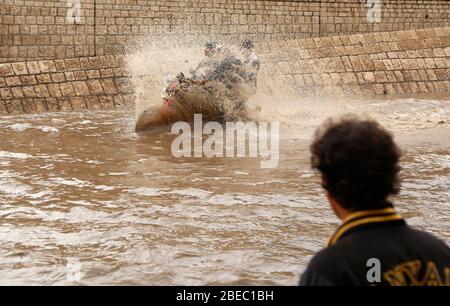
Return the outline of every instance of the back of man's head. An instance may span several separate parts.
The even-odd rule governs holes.
[[[392,135],[374,121],[362,120],[351,117],[346,117],[337,121],[329,120],[316,133],[311,149],[312,156],[311,160],[313,168],[319,170],[322,176],[323,186],[342,208],[353,211],[383,208],[391,205],[387,201],[388,196],[398,194],[400,186],[398,175],[400,168],[398,163],[401,153],[394,141]]]

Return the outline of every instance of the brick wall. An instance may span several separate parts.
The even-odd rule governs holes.
[[[337,34],[342,34],[389,31],[395,31],[436,27],[449,26],[450,18],[450,2],[446,0],[441,1],[425,0],[381,0],[382,6],[382,11],[381,22],[371,23],[367,21],[367,0],[331,0],[329,1],[317,1],[322,3],[320,13],[320,32],[321,36],[331,36]]]
[[[132,89],[125,69],[124,56],[120,55],[110,55],[108,56],[88,57],[54,60],[48,60],[8,63],[0,64],[0,114],[14,114],[53,111],[65,111],[91,109],[107,109],[124,106],[124,107],[133,105]]]
[[[345,35],[329,37],[298,39],[284,41],[259,43],[257,47],[262,61],[261,76],[280,84],[277,88],[294,91],[297,96],[346,95],[350,96],[361,95],[409,94],[436,92],[450,92],[450,27],[430,29]],[[124,55],[108,55],[103,56],[7,63],[0,64],[0,114],[9,114],[90,109],[105,109],[122,106],[127,107],[132,106],[135,100]]]
[[[71,24],[67,19],[67,0],[1,0],[0,9],[0,62],[95,56],[121,53],[141,35],[146,34],[156,39],[172,34],[182,34],[185,39],[204,39],[208,36],[227,38],[251,37],[256,41],[281,40],[361,32],[402,30],[443,26],[450,26],[450,2],[446,0],[382,0],[382,18],[380,23],[368,23],[367,18],[367,0],[306,0],[294,1],[280,0],[276,1],[248,0],[171,0],[167,1],[155,0],[80,0],[80,23]]]
[[[81,0],[81,24],[70,24],[67,20],[67,0],[1,0],[0,9],[0,62],[21,61],[32,59],[44,59],[65,58],[94,55],[95,51],[94,42],[95,38],[94,17],[94,0]]]
[[[328,37],[312,38],[282,42],[261,43],[258,47],[261,54],[262,65],[262,73],[272,77],[275,83],[280,82],[279,88],[287,88],[293,90],[297,95],[314,96],[328,95],[335,96],[340,94],[349,96],[360,95],[408,94],[443,92],[450,92],[450,27],[428,29],[346,35]]]

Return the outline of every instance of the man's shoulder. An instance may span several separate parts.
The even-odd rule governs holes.
[[[446,243],[436,237],[432,234],[412,228],[407,225],[396,230],[389,229],[383,230],[367,230],[344,237],[336,243],[321,250],[311,259],[304,276],[302,280],[304,284],[315,283],[318,279],[322,284],[324,280],[336,284],[362,282],[367,269],[368,260],[372,258],[378,258],[383,264],[383,268],[389,269],[407,261],[419,260],[425,263],[432,262],[441,268],[447,266],[450,261],[450,249]]]
[[[433,234],[432,233],[413,228],[408,227],[408,232],[409,230],[408,236],[411,242],[414,243],[414,246],[423,248],[431,252],[435,251],[436,252],[442,251],[448,258],[450,261],[450,248],[446,242],[440,239]]]
[[[340,274],[340,270],[344,266],[339,262],[346,257],[342,252],[343,249],[341,247],[331,246],[323,249],[316,253],[310,261],[305,271],[302,275],[300,282],[300,286],[325,286],[332,285],[336,280],[336,275]]]
[[[423,231],[410,226],[404,223],[404,226],[392,226],[381,228],[370,228],[345,236],[332,246],[324,250],[324,254],[320,257],[351,255],[350,257],[354,259],[359,256],[366,257],[372,255],[387,255],[395,257],[395,255],[401,254],[429,256],[435,254],[445,255],[450,256],[450,250],[448,246],[445,242],[429,232]]]
[[[338,262],[344,258],[346,258],[345,253],[351,250],[339,244],[330,246],[324,248],[314,255],[309,264],[308,267],[309,268],[319,271],[323,270],[328,271],[335,269],[339,266]]]
[[[424,231],[407,225],[406,230],[410,232],[408,233],[413,235],[416,237],[424,240],[431,241],[441,244],[445,244],[442,240],[438,238],[433,234],[427,231]]]

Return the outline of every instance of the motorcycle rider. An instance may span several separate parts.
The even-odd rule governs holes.
[[[219,60],[218,65],[213,68],[207,76],[207,81],[215,80],[225,85],[227,89],[226,94],[230,101],[233,101],[235,111],[244,115],[247,113],[246,102],[248,98],[256,92],[257,84],[257,78],[260,67],[260,63],[259,59],[254,51],[254,46],[251,40],[245,39],[247,40],[242,41],[240,51],[242,60],[237,56],[228,50],[225,46],[217,45],[215,50],[214,57]],[[243,84],[248,86],[239,86]]]
[[[195,70],[191,70],[192,78],[196,83],[201,85],[209,81],[218,81],[229,87],[234,83],[239,81],[235,66],[242,66],[243,64],[241,60],[237,57],[225,46],[214,41],[210,41],[205,44],[205,59],[203,59]]]
[[[255,61],[249,61],[246,56],[242,56],[249,62],[244,64],[239,53],[232,52],[226,45],[219,44],[214,41],[208,41],[205,45],[204,53],[205,57],[199,64],[196,69],[191,69],[192,79],[187,79],[181,74],[177,77],[180,84],[186,81],[198,86],[203,86],[209,82],[213,82],[205,88],[209,92],[221,92],[226,98],[228,112],[233,111],[245,114],[246,110],[245,104],[250,92],[253,93],[255,86],[251,84],[250,86],[241,86],[255,81],[257,71]],[[221,85],[224,89],[219,89]]]
[[[206,57],[198,64],[197,68],[190,71],[192,75],[192,80],[197,84],[204,84],[209,78],[209,76],[213,70],[217,68],[219,64],[218,56],[220,52],[220,49],[218,43],[214,41],[208,41],[205,45],[204,53]]]
[[[242,77],[245,79],[246,83],[250,84],[256,88],[257,86],[257,76],[260,69],[260,61],[258,57],[254,51],[254,46],[252,41],[248,39],[242,40],[241,49],[241,53],[243,57],[243,61],[245,69],[242,70]]]

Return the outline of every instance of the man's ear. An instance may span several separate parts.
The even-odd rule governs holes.
[[[329,203],[332,207],[336,206],[336,204],[337,204],[335,199],[329,191],[326,191],[326,193],[327,199]]]

